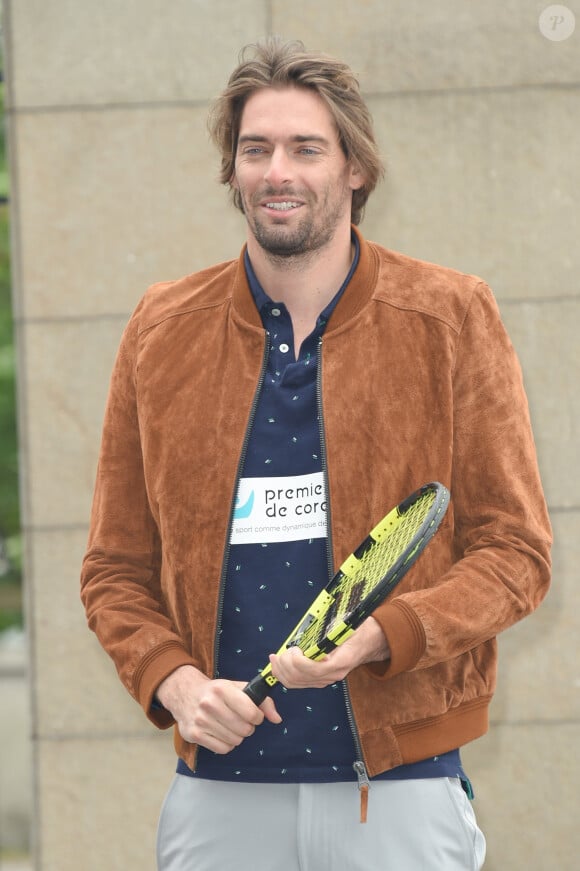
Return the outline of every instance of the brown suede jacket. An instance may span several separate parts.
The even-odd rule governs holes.
[[[520,369],[490,290],[479,279],[403,256],[361,239],[359,267],[329,321],[322,342],[320,370],[333,554],[337,567],[387,510],[423,483],[436,479],[451,489],[452,504],[436,537],[388,601],[374,612],[392,649],[390,661],[357,668],[347,679],[361,747],[369,775],[461,746],[486,732],[488,707],[496,684],[496,634],[534,610],[549,586],[551,530],[541,486]],[[97,476],[88,547],[82,571],[82,595],[90,626],[114,661],[124,684],[156,725],[164,729],[173,722],[168,712],[150,709],[157,685],[176,667],[188,663],[213,676],[222,574],[239,470],[238,464],[265,352],[265,334],[247,283],[242,257],[147,291],[125,330],[111,382]],[[192,768],[196,751],[175,732],[176,750]]]

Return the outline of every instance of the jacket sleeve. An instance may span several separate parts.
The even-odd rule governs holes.
[[[136,378],[138,342],[138,309],[124,332],[112,375],[105,415],[92,509],[88,544],[81,572],[81,595],[90,627],[114,662],[122,682],[155,724],[164,729],[174,722],[167,711],[151,707],[155,690],[164,677],[183,664],[195,664],[185,649],[168,616],[161,587],[161,543],[156,523],[150,509],[143,466],[136,396]]]
[[[400,595],[374,613],[390,644],[392,658],[387,666],[372,666],[374,674],[387,678],[409,669],[426,667],[462,654],[487,641],[534,610],[546,594],[550,580],[551,529],[541,484],[527,403],[520,367],[490,289],[481,282],[475,289],[459,335],[453,378],[453,451],[451,485],[451,510],[454,562],[441,576],[432,578],[427,588]]]

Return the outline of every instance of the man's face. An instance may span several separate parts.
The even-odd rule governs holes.
[[[336,129],[329,111],[323,101],[315,92],[303,88],[287,87],[282,89],[268,88],[257,91],[247,101],[242,114],[232,184],[239,191],[250,233],[265,252],[276,257],[289,257],[311,253],[325,247],[335,236],[337,229],[350,226],[352,194],[365,180],[346,158],[340,146]]]

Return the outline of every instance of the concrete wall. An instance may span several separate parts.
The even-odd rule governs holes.
[[[0,633],[0,840],[0,869],[3,869],[2,858],[7,851],[26,852],[29,846],[32,799],[30,752],[30,715],[29,694],[27,690],[27,671],[25,638],[23,633],[11,630]]]
[[[577,672],[580,465],[577,461],[580,300],[577,278],[580,268],[579,224],[580,30],[559,43],[541,34],[537,21],[547,3],[512,0],[421,2],[417,0],[322,0],[318,3],[275,0],[101,0],[4,0],[4,22],[8,80],[24,520],[26,539],[35,793],[36,864],[43,871],[153,870],[156,815],[174,764],[170,735],[156,733],[118,683],[111,665],[87,630],[78,600],[78,573],[84,547],[103,407],[111,365],[123,324],[147,285],[237,254],[244,224],[214,180],[217,164],[204,128],[209,99],[222,87],[242,45],[273,31],[344,57],[359,73],[389,165],[389,181],[373,196],[363,228],[368,237],[415,255],[481,274],[494,288],[523,365],[556,538],[553,592],[539,612],[501,638],[502,668],[490,735],[465,751],[465,762],[477,788],[476,810],[489,839],[487,869],[575,870],[580,843],[578,816],[580,685]],[[579,0],[567,4],[580,17]]]

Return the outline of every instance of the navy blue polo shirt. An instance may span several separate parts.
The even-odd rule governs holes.
[[[326,526],[327,509],[322,466],[321,433],[316,392],[319,343],[334,309],[358,265],[358,241],[353,237],[356,248],[353,264],[340,290],[318,317],[314,330],[304,341],[295,359],[292,321],[284,304],[272,300],[262,289],[246,253],[245,264],[250,287],[268,337],[268,358],[261,389],[257,398],[240,479],[230,541],[219,642],[218,669],[219,677],[247,681],[265,666],[269,652],[275,652],[329,578]],[[201,778],[258,782],[318,782],[357,780],[352,766],[358,755],[347,715],[343,683],[338,683],[324,689],[287,690],[278,684],[272,693],[283,723],[274,725],[266,721],[229,754],[219,755],[200,747],[195,774]],[[464,776],[457,752],[385,773],[384,777]],[[178,772],[193,775],[181,759],[178,764]],[[368,518],[369,529],[377,518]]]

